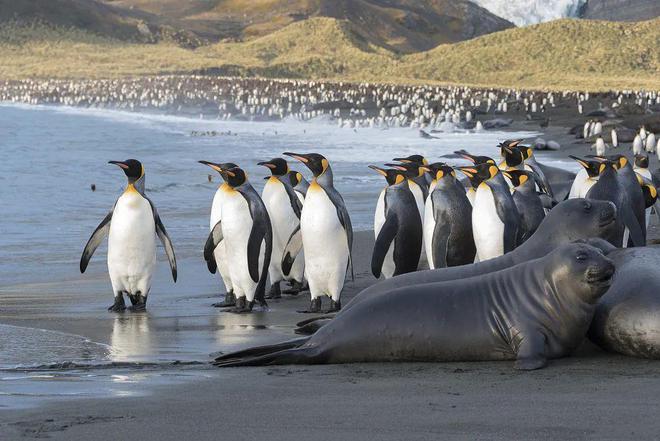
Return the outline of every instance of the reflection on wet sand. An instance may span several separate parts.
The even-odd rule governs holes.
[[[141,361],[153,359],[158,351],[154,344],[150,327],[150,319],[148,313],[132,313],[119,315],[114,319],[112,332],[110,340],[111,352],[111,359],[114,361],[126,362]]]

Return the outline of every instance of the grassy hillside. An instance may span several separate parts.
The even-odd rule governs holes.
[[[208,72],[283,77],[401,82],[430,82],[512,87],[599,90],[614,88],[660,88],[660,61],[657,49],[660,44],[660,19],[638,23],[621,23],[563,20],[525,28],[507,30],[461,43],[441,46],[423,53],[401,56],[371,43],[360,35],[353,23],[326,18],[315,18],[293,23],[281,30],[263,37],[240,43],[221,43],[190,49],[181,48],[174,42],[162,41],[157,44],[130,43],[92,35],[83,31],[9,25],[0,28],[0,80],[33,77],[59,77],[98,78],[190,72]]]

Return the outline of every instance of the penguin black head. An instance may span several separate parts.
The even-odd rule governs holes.
[[[411,162],[409,163],[403,163],[399,164],[387,163],[385,165],[405,173],[406,177],[410,179],[417,178],[423,176],[426,172],[424,164]]]
[[[489,157],[485,156],[478,156],[469,154],[466,150],[455,151],[454,153],[459,156],[470,161],[474,164],[481,164],[486,163],[496,165],[495,160]]]
[[[247,175],[245,171],[239,167],[232,167],[234,168],[224,169],[221,173],[221,175],[227,183],[227,184],[233,188],[236,188],[244,184],[247,180]]]
[[[615,154],[617,155],[611,155],[606,157],[606,160],[607,159],[614,163],[615,168],[618,170],[622,169],[628,166],[629,166],[630,162],[626,156],[619,154]]]
[[[524,160],[527,160],[533,157],[533,148],[529,146],[517,146],[517,148],[521,151]]]
[[[292,187],[297,187],[295,186],[299,185],[303,178],[302,174],[301,173],[294,170],[289,170],[288,175],[290,183]]]
[[[655,205],[658,198],[658,194],[657,189],[653,184],[649,182],[645,182],[641,177],[638,177],[644,198],[645,202],[645,208],[649,208]]]
[[[516,140],[506,140],[499,144],[498,146],[502,149],[506,147],[510,148],[514,148],[518,146],[523,140],[522,139],[518,139]]]
[[[291,157],[300,161],[308,167],[312,172],[315,178],[321,175],[330,167],[328,160],[324,156],[317,153],[300,154],[298,153],[284,152],[283,154]]]
[[[568,156],[573,159],[579,163],[586,171],[589,177],[594,178],[599,176],[600,172],[601,161],[580,158],[572,155]]]
[[[367,166],[374,170],[378,173],[385,177],[387,182],[389,186],[399,184],[405,180],[404,172],[400,170],[396,169],[385,169],[372,165]]]
[[[430,173],[434,180],[438,180],[442,179],[447,176],[451,176],[455,177],[455,172],[453,168],[445,163],[441,162],[437,162],[424,167],[426,171]]]
[[[635,166],[639,168],[645,169],[649,167],[649,157],[646,155],[639,154],[641,155],[635,155],[634,162]]]
[[[288,163],[284,159],[280,158],[274,158],[268,161],[259,162],[258,165],[268,167],[271,171],[272,176],[282,176],[286,175],[289,171]]]
[[[499,173],[499,169],[495,165],[488,163],[481,163],[473,166],[461,167],[456,168],[468,177],[473,188],[478,188],[480,184],[490,179]]]
[[[529,182],[535,183],[543,193],[548,194],[548,191],[543,182],[538,176],[537,174],[532,171],[524,170],[512,170],[508,171],[502,171],[503,174],[509,178],[512,184],[516,188]]]
[[[397,161],[403,163],[411,163],[423,165],[428,165],[428,160],[423,156],[418,154],[414,154],[407,157],[393,158],[394,161]]]
[[[144,169],[140,161],[133,159],[128,159],[124,161],[109,161],[109,163],[119,166],[123,170],[127,177],[129,182],[132,183],[136,181],[141,178],[144,174]]]
[[[519,148],[510,146],[504,146],[501,148],[501,152],[507,166],[510,167],[516,167],[524,162],[524,157],[523,153]]]

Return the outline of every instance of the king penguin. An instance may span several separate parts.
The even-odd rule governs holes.
[[[510,170],[501,172],[507,176],[513,187],[512,191],[513,198],[520,217],[520,225],[518,245],[521,244],[532,236],[545,217],[545,210],[542,201],[536,189],[538,185],[544,191],[543,184],[533,172],[525,170]]]
[[[235,306],[230,312],[244,313],[252,311],[255,301],[266,307],[265,288],[272,249],[273,236],[271,222],[266,208],[261,198],[249,182],[246,173],[240,167],[226,168],[226,165],[203,161],[198,161],[219,172],[228,185],[222,204],[222,218],[211,230],[204,247],[204,257],[210,272],[214,274],[217,267],[214,252],[220,242],[225,241],[228,266],[236,300]]]
[[[577,173],[572,185],[569,195],[569,199],[578,198],[585,198],[588,192],[597,182],[600,174],[601,162],[596,160],[579,158],[575,156],[569,155],[569,157],[573,159],[581,165],[582,169]]]
[[[221,302],[215,303],[211,306],[218,307],[230,307],[235,305],[236,299],[232,284],[224,241],[221,241],[214,251],[214,255],[217,268],[226,290],[225,299]],[[229,186],[224,180],[218,188],[213,198],[210,217],[210,231],[222,218],[222,204],[224,196],[228,194]],[[233,163],[221,164],[226,169],[238,167]]]
[[[112,161],[108,163],[118,165],[127,176],[128,184],[124,192],[117,200],[113,208],[98,226],[89,239],[83,251],[80,262],[80,272],[84,273],[93,254],[104,238],[108,235],[108,251],[107,255],[108,269],[114,295],[114,304],[107,309],[113,312],[120,312],[126,309],[123,293],[126,293],[132,304],[131,311],[144,311],[151,285],[153,273],[156,263],[156,235],[162,241],[170,264],[173,280],[177,280],[177,269],[174,251],[171,241],[153,203],[146,197],[144,185],[145,177],[144,167],[138,160],[129,159],[125,161]]]
[[[410,190],[408,181],[401,171],[394,169],[384,169],[371,165],[369,167],[386,178],[387,185],[380,193],[374,218],[375,243],[372,256],[372,273],[377,279],[382,274],[386,279],[397,275],[415,271],[419,263],[422,245],[422,221],[417,210],[415,198]]]
[[[282,271],[282,258],[288,240],[295,229],[299,226],[302,207],[302,203],[294,189],[289,174],[289,168],[286,160],[279,158],[274,158],[268,161],[257,163],[270,169],[271,175],[267,180],[262,192],[262,199],[268,212],[271,221],[273,233],[273,244],[269,270],[269,274],[271,286],[269,294],[265,297],[275,299],[281,297],[280,282],[288,278]],[[302,283],[302,279],[296,281]]]
[[[332,299],[329,311],[337,311],[341,309],[340,297],[349,264],[353,275],[351,256],[353,232],[350,218],[342,197],[334,187],[332,170],[328,160],[323,156],[316,153],[302,154],[286,152],[284,154],[300,161],[312,171],[314,178],[307,191],[301,215],[300,226],[292,235],[286,248],[283,260],[283,270],[286,272],[301,249],[304,249],[305,274],[310,288],[311,300],[309,312],[317,313],[321,311],[322,296],[328,296]]]
[[[433,188],[426,201],[424,224],[424,242],[430,269],[449,267],[473,263],[475,259],[476,252],[471,221],[466,222],[466,218],[472,220],[472,206],[462,185],[456,185],[456,178],[455,171],[445,163],[435,163],[427,166],[429,174],[433,176]]]
[[[469,177],[478,174],[482,180],[476,192],[472,214],[472,225],[478,260],[483,261],[500,256],[515,249],[519,235],[520,216],[517,210],[511,193],[497,166],[489,162],[485,162],[471,167],[459,167],[458,169]]]

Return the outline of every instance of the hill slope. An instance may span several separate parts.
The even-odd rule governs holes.
[[[356,25],[356,32],[373,44],[396,51],[409,52],[427,50],[440,44],[461,41],[512,27],[511,23],[496,16],[468,0],[211,0],[113,0],[113,4],[125,7],[136,7],[152,13],[174,18],[195,27],[215,28],[219,36],[231,36],[238,40],[264,36],[297,21],[315,17],[326,17],[346,20]]]
[[[443,45],[423,53],[401,56],[373,44],[361,35],[354,23],[327,18],[314,18],[297,22],[264,37],[241,43],[219,43],[188,50],[166,42],[155,44],[131,44],[71,30],[12,27],[0,27],[0,78],[51,77],[118,77],[132,75],[198,72],[318,79],[359,80],[397,82],[449,82],[474,85],[537,88],[602,90],[611,88],[660,89],[660,56],[656,50],[660,36],[660,19],[637,23],[620,23],[574,20],[562,20],[524,28],[511,29],[457,44]]]

